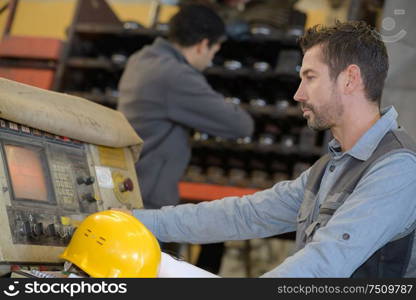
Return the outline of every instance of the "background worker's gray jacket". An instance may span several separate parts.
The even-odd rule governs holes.
[[[167,41],[159,37],[153,44],[133,54],[129,59],[126,68],[119,84],[120,95],[118,109],[123,112],[144,142],[144,147],[139,161],[136,168],[143,199],[146,208],[157,208],[167,205],[177,204],[179,199],[177,185],[190,159],[189,133],[191,128],[216,136],[227,138],[237,138],[251,135],[253,131],[253,120],[244,110],[230,103],[225,102],[223,96],[215,92],[207,82],[203,74],[188,64],[184,56]]]

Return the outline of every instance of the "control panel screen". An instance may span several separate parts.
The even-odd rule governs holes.
[[[4,145],[11,182],[15,198],[46,202],[48,201],[48,192],[45,171],[42,162],[41,151],[33,148],[29,148],[21,146],[11,145]]]

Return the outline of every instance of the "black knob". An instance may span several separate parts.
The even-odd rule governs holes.
[[[34,237],[38,237],[42,235],[43,233],[43,224],[39,222],[40,223],[37,223],[33,224],[32,231],[32,236]]]
[[[22,234],[26,236],[30,236],[31,234],[31,223],[29,221],[25,221],[22,223],[21,232]]]
[[[55,237],[57,234],[55,227],[55,225],[53,224],[49,224],[46,229],[46,234],[51,237]]]
[[[74,232],[75,232],[75,228],[71,226],[63,226],[61,230],[60,236],[64,243],[68,243],[71,239]]]
[[[76,180],[79,185],[83,184],[88,185],[90,185],[94,183],[95,179],[94,177],[90,176],[78,176]]]
[[[60,238],[60,239],[65,240],[67,237],[67,231],[65,230],[65,226],[62,225],[58,227],[58,229],[57,233]]]
[[[76,180],[79,185],[83,184],[84,183],[85,183],[84,177],[82,176],[79,177],[78,176]]]
[[[71,239],[76,230],[76,227],[74,227],[70,226],[68,229],[68,235],[69,239]]]
[[[93,202],[97,201],[97,199],[95,199],[95,197],[91,194],[93,193],[87,193],[83,195],[82,198],[84,201]]]
[[[90,176],[88,177],[86,177],[84,181],[85,185],[90,185],[94,183],[95,179],[94,177]]]

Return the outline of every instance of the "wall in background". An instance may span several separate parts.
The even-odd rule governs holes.
[[[39,36],[65,39],[65,31],[72,19],[75,6],[75,0],[60,0],[56,1],[50,0],[20,0],[16,12],[11,32],[11,35]]]
[[[11,33],[13,35],[37,36],[57,38],[62,40],[66,39],[66,30],[71,23],[76,5],[77,0],[20,0],[17,9]],[[137,0],[133,1],[123,0],[110,0],[108,2],[120,20],[131,20],[139,22],[146,26],[149,24],[151,12],[154,7],[154,1],[148,0]],[[165,5],[161,9],[159,21],[166,22],[177,10],[177,6]],[[4,28],[7,14],[3,14],[0,18],[0,30],[2,35]],[[0,4],[5,1],[1,0]]]
[[[350,4],[350,0],[346,0],[340,1],[340,6],[336,9],[330,6],[330,1],[326,0],[299,0],[296,4],[296,8],[306,13],[307,13],[307,19],[306,28],[310,27],[317,24],[333,24],[337,18],[340,21],[347,21],[348,9]]]
[[[66,30],[72,20],[76,4],[76,0],[20,0],[18,6],[11,33],[13,35],[39,36],[57,38],[62,40],[66,39]],[[333,22],[336,18],[342,20],[346,20],[348,10],[349,0],[343,1],[339,9],[331,9],[328,0],[301,0],[297,3],[297,7],[308,14],[307,27],[320,23],[328,24]],[[146,26],[149,24],[154,4],[154,0],[108,0],[108,2],[119,18],[124,21],[131,20],[139,22]],[[177,7],[170,5],[164,5],[160,13],[160,22],[166,22],[177,11]],[[0,34],[2,34],[7,14],[0,15]],[[5,0],[0,0],[0,5],[7,2]]]
[[[0,37],[2,36],[6,22],[8,14],[8,11],[6,11],[0,15]],[[0,8],[4,6],[7,2],[8,4],[8,0],[0,0]]]
[[[414,79],[416,74],[416,29],[415,31],[416,21],[414,15],[416,8],[416,1],[412,0],[386,0],[384,14],[382,20],[381,33],[389,55],[389,70],[382,98],[382,107],[390,105],[394,105],[399,114],[398,123],[404,127],[411,136],[416,140],[416,80]]]

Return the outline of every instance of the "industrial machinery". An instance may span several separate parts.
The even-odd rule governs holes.
[[[51,264],[60,263],[59,256],[69,241],[77,225],[89,214],[112,207],[129,209],[142,207],[142,203],[134,163],[138,158],[142,142],[122,114],[118,112],[81,98],[44,90],[4,79],[0,80],[0,265],[25,264]]]

